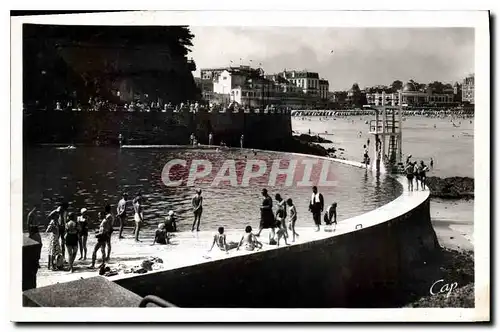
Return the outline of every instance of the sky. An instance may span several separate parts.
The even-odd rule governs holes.
[[[194,76],[199,76],[199,68],[221,67],[240,64],[257,66],[262,62],[262,67],[266,73],[297,69],[318,72],[322,78],[329,79],[330,91],[347,90],[356,82],[361,88],[380,84],[389,85],[395,80],[407,81],[411,79],[420,83],[438,81],[449,83],[460,81],[467,75],[474,72],[474,30],[470,28],[347,28],[285,27],[201,27],[191,26],[191,31],[195,35],[189,56],[195,60],[197,69]]]

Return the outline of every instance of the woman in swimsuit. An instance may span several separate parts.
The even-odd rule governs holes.
[[[68,251],[68,257],[70,272],[74,272],[73,264],[77,254],[78,250],[78,229],[76,221],[75,214],[71,213],[68,216],[68,221],[65,226],[66,226],[66,234],[65,239],[66,247]]]
[[[80,256],[79,260],[86,260],[87,258],[87,250],[88,228],[88,218],[86,213],[87,209],[86,208],[82,208],[80,212],[82,214],[77,218],[78,230],[79,230],[78,239],[80,251]]]
[[[154,245],[156,243],[160,244],[165,245],[169,243],[169,240],[168,235],[165,228],[165,224],[164,223],[160,223],[158,226],[158,229],[156,230],[154,240],[152,244],[150,245]]]
[[[134,215],[135,227],[134,232],[135,236],[135,240],[136,242],[140,242],[139,237],[139,233],[141,225],[143,221],[142,200],[142,196],[141,198],[140,193],[134,200],[133,205],[135,214]]]
[[[247,225],[245,229],[245,233],[242,237],[237,247],[237,251],[243,243],[245,246],[245,250],[249,251],[253,251],[256,248],[260,249],[264,245],[257,240],[256,236],[252,232],[252,227]]]
[[[57,223],[53,218],[49,223],[45,233],[51,233],[50,240],[48,255],[48,270],[56,270],[57,268],[55,261],[57,256],[61,255],[61,249],[59,239],[59,228]]]

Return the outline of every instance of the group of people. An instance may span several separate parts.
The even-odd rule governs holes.
[[[414,184],[413,180],[415,180],[416,190],[419,190],[419,183],[422,190],[426,190],[426,174],[429,170],[429,167],[424,164],[422,159],[419,164],[417,161],[411,161],[412,155],[409,155],[406,160],[404,171],[406,175],[408,182],[408,190],[413,192],[414,188]],[[431,165],[433,165],[433,161],[431,157]]]
[[[48,270],[63,270],[65,264],[69,264],[69,270],[74,273],[74,264],[78,251],[80,255],[79,260],[87,260],[87,243],[91,222],[86,208],[81,208],[79,213],[69,212],[69,204],[64,202],[48,214],[49,223],[46,232],[50,234],[48,257]],[[269,244],[279,246],[282,240],[288,245],[288,238],[292,238],[293,243],[298,235],[295,228],[297,220],[297,210],[291,198],[284,200],[278,192],[275,196],[277,210],[273,212],[273,200],[269,195],[267,189],[263,189],[261,194],[264,198],[260,207],[261,215],[259,231],[253,235],[251,226],[247,226],[244,233],[239,242],[227,243],[223,227],[218,228],[218,232],[214,237],[211,250],[216,244],[221,250],[238,249],[243,246],[247,251],[262,247],[262,243],[258,239],[263,229],[271,229]],[[119,222],[118,238],[122,240],[124,228],[127,222],[127,206],[129,202],[127,193],[123,193],[117,205],[116,216],[111,211],[111,207],[108,203],[102,211],[97,213],[97,222],[99,226],[95,233],[97,241],[93,249],[91,264],[88,268],[94,270],[99,250],[102,256],[102,266],[110,260],[111,248],[111,236],[114,231],[115,220]],[[176,217],[174,211],[169,211],[167,217],[158,226],[155,232],[152,245],[159,244],[168,244],[172,233],[177,232],[177,226]],[[143,205],[144,200],[140,191],[132,201],[135,227],[133,233],[135,242],[141,242],[139,238],[141,228],[144,222]],[[312,213],[314,222],[319,232],[321,223],[321,214],[324,209],[324,202],[323,195],[318,192],[317,187],[313,187],[309,208]],[[191,201],[194,220],[190,231],[200,231],[200,226],[203,209],[203,201],[202,192],[199,188]],[[29,237],[42,244],[39,232],[39,226],[35,218],[36,206],[27,214]],[[336,202],[328,207],[323,219],[326,225],[337,224]]]
[[[246,226],[245,232],[238,242],[228,242],[224,231],[224,227],[219,227],[217,235],[215,233],[209,253],[216,245],[221,250],[227,252],[232,249],[238,250],[243,246],[245,250],[251,251],[262,248],[263,244],[258,240],[263,229],[270,229],[269,244],[280,246],[280,241],[283,240],[285,245],[289,245],[288,240],[290,236],[289,231],[290,231],[293,243],[298,235],[295,228],[297,220],[297,210],[291,198],[285,200],[278,192],[275,196],[277,209],[273,213],[273,200],[269,194],[267,189],[263,188],[261,194],[264,197],[260,208],[261,212],[260,224],[258,233],[254,235],[251,225]],[[316,226],[316,231],[320,231],[321,219],[321,214],[324,209],[324,202],[323,195],[319,193],[317,187],[314,185],[309,207],[309,209],[312,214],[314,222]],[[337,224],[337,203],[333,202],[325,211],[323,219],[326,225]]]

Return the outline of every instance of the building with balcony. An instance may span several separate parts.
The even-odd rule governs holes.
[[[328,80],[324,79],[320,79],[319,82],[319,95],[320,99],[324,100],[328,100],[329,98],[329,84]]]
[[[294,70],[290,71],[285,71],[278,73],[293,84],[302,89],[302,91],[306,94],[319,97],[320,93],[319,94],[320,88],[320,80],[318,72],[310,72],[305,70],[301,71]]]
[[[474,104],[474,74],[472,74],[464,78],[462,86],[462,102],[466,102],[472,104]]]

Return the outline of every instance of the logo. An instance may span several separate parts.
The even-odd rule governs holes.
[[[285,187],[295,186],[300,187],[309,187],[314,185],[324,187],[332,187],[338,185],[331,167],[332,162],[328,160],[308,159],[278,159],[270,160],[245,158],[244,160],[227,159],[219,160],[197,159],[190,160],[180,159],[173,159],[168,161],[162,169],[162,182],[168,187],[209,185],[215,187],[221,186],[244,187],[254,186]]]

